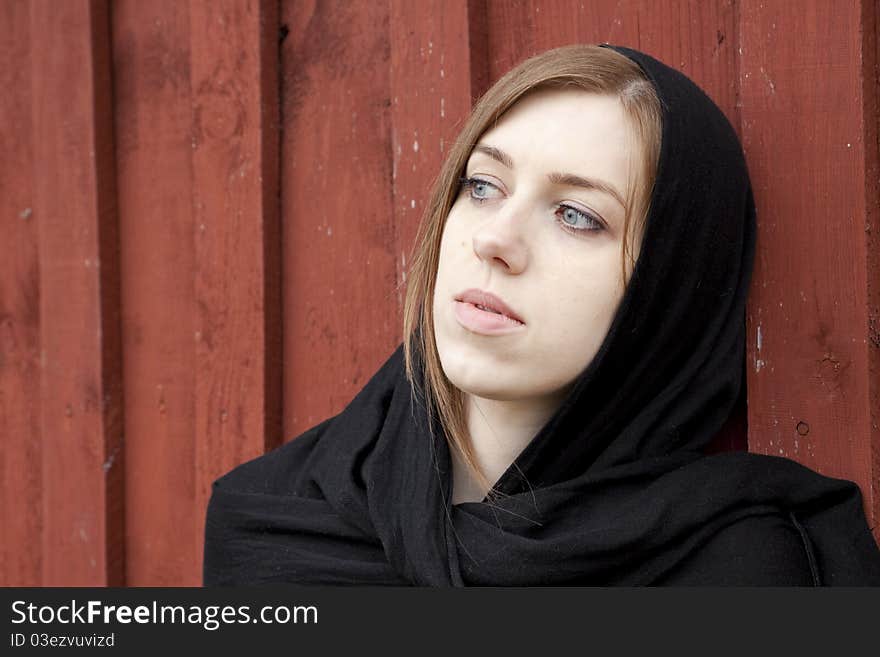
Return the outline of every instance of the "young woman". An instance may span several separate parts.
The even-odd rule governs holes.
[[[756,216],[740,144],[722,113],[687,77],[644,54],[616,46],[570,46],[542,53],[511,70],[481,98],[442,167],[425,214],[408,280],[403,342],[343,412],[217,480],[207,514],[204,584],[310,583],[451,586],[880,584],[880,554],[865,522],[858,488],[850,482],[825,478],[788,459],[741,453],[706,456],[703,450],[727,419],[744,384],[745,306],[754,253]]]

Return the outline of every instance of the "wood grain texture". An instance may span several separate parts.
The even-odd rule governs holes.
[[[43,526],[42,531],[42,584],[52,586],[121,585],[124,574],[124,524],[121,357],[118,246],[110,68],[110,26],[107,2],[78,0],[58,4],[43,0],[31,3],[30,41],[51,46],[31,48],[33,118],[34,196],[33,217],[38,226],[39,254],[39,306],[41,357],[41,421]]]
[[[876,237],[872,237],[876,216],[875,49],[862,50],[863,2],[815,2],[792,3],[740,2],[742,135],[752,172],[760,226],[755,278],[750,302],[748,354],[750,447],[756,451],[790,457],[826,474],[855,480],[862,488],[870,523],[877,522],[876,473],[876,371],[878,344],[870,338],[870,317],[877,317],[876,281],[869,282],[868,272],[877,273]]]
[[[283,2],[281,9],[282,22],[290,31],[282,46],[282,195],[284,283],[284,433],[287,440],[341,410],[364,385],[401,340],[396,286],[399,259],[392,201],[392,175],[389,68],[391,53],[389,42],[389,7],[383,4],[359,3]]]
[[[259,455],[275,444],[280,426],[265,426],[279,417],[280,386],[278,341],[276,283],[266,284],[267,278],[278,277],[277,249],[277,93],[276,56],[278,33],[276,3],[263,0],[225,0],[190,4],[191,82],[193,110],[193,145],[192,166],[195,275],[194,279],[196,348],[195,413],[195,510],[206,508],[212,480],[236,464]],[[199,514],[192,545],[201,546],[203,514]]]
[[[267,451],[280,433],[280,254],[278,232],[277,16],[273,2],[232,2],[217,3],[119,2],[114,11],[119,145],[120,202],[125,220],[122,229],[124,273],[128,464],[128,585],[199,585],[204,515],[212,480],[238,463]]]
[[[880,545],[880,122],[880,41],[880,9],[876,2],[862,2],[862,50],[861,85],[863,96],[863,136],[865,147],[865,233],[867,257],[867,279],[866,298],[868,321],[867,329],[868,373],[868,399],[871,422],[870,435],[871,465],[870,492],[871,498],[866,505],[869,523],[872,525],[875,539]]]
[[[0,586],[25,586],[40,582],[42,570],[42,450],[40,418],[40,287],[38,229],[33,206],[33,122],[31,110],[30,0],[15,0],[0,4],[0,24],[6,28],[0,42],[0,61],[14,64],[0,67],[0,118],[0,201],[0,364],[0,524],[3,538],[0,542]]]
[[[120,230],[122,270],[124,367],[126,399],[127,584],[167,586],[189,581],[199,559],[193,531],[198,521],[194,500],[195,483],[194,450],[196,437],[193,413],[196,370],[195,345],[194,240],[191,161],[192,151],[190,76],[189,13],[185,4],[174,2],[141,2],[126,0],[114,4],[114,66]],[[181,537],[180,527],[194,527]]]

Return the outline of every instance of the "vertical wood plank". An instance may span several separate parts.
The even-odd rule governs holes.
[[[749,313],[750,447],[757,451],[791,457],[826,474],[855,480],[862,487],[870,524],[877,522],[877,461],[877,282],[867,277],[877,272],[876,228],[876,107],[864,90],[875,84],[875,49],[863,50],[863,29],[874,30],[874,20],[864,25],[863,2],[765,3],[743,0],[740,16],[742,120],[743,139],[753,175],[759,222],[758,252]]]
[[[344,407],[373,374],[402,338],[395,286],[399,260],[392,202],[389,67],[389,10],[386,4],[301,2],[285,1],[281,7],[282,23],[290,30],[282,49],[282,188],[284,287],[284,435],[290,439]]]
[[[149,2],[122,0],[114,4],[114,66],[121,259],[122,265],[124,370],[126,397],[127,584],[135,586],[150,585],[169,586],[192,581],[198,563],[195,536],[199,513],[194,504],[195,486],[194,448],[196,439],[194,416],[196,365],[194,332],[196,299],[194,289],[195,268],[191,165],[192,151],[189,22],[188,5],[173,1]]]
[[[870,476],[871,496],[866,507],[876,542],[880,543],[880,8],[876,2],[865,0],[862,4],[862,53],[861,84],[863,96],[863,136],[865,147],[865,233],[867,257],[867,286],[866,290],[868,322],[868,398],[871,422],[870,429],[871,472]]]
[[[195,255],[196,339],[194,499],[198,522],[189,542],[201,557],[204,515],[212,480],[235,465],[260,454],[278,443],[281,393],[279,262],[277,73],[278,23],[277,3],[272,0],[224,0],[220,2],[195,2],[190,5],[190,52],[193,134],[192,178]]]
[[[34,220],[38,226],[40,262],[41,400],[43,512],[42,552],[42,584],[54,586],[121,585],[124,577],[123,548],[124,544],[121,359],[118,244],[116,217],[108,6],[104,1],[73,0],[63,3],[38,0],[31,4],[30,36],[33,44],[52,44],[32,49],[34,164]]]
[[[204,512],[212,480],[235,465],[264,452],[280,435],[280,331],[277,124],[277,16],[274,2],[119,3],[115,11],[118,93],[120,198],[127,218],[123,228],[126,358],[126,382],[129,388],[129,557],[128,578],[131,585],[200,584]]]
[[[394,219],[397,230],[397,311],[401,322],[407,270],[416,233],[426,205],[431,186],[449,149],[471,108],[471,62],[469,37],[469,19],[473,13],[465,0],[416,4],[399,0],[391,2],[391,60],[390,65]]]
[[[0,544],[0,586],[26,586],[40,584],[42,567],[41,534],[42,530],[40,396],[40,343],[38,231],[33,205],[32,151],[30,4],[27,0],[0,3],[0,24],[5,28],[0,39],[0,86],[4,91],[0,96],[0,178],[0,339],[0,497],[0,524],[3,534]]]

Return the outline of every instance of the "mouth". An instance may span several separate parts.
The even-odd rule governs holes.
[[[484,335],[493,335],[504,334],[520,330],[525,326],[525,322],[497,296],[481,290],[471,289],[457,296],[454,301],[456,319],[463,327],[472,332]]]

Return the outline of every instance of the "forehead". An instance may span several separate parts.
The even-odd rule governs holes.
[[[483,134],[478,142],[499,148],[511,156],[517,170],[526,169],[572,173],[587,176],[600,176],[624,188],[628,182],[631,158],[638,155],[641,147],[620,101],[616,96],[596,94],[577,89],[551,89],[532,92],[520,100],[501,117],[498,122]],[[474,153],[471,158],[488,156]]]

